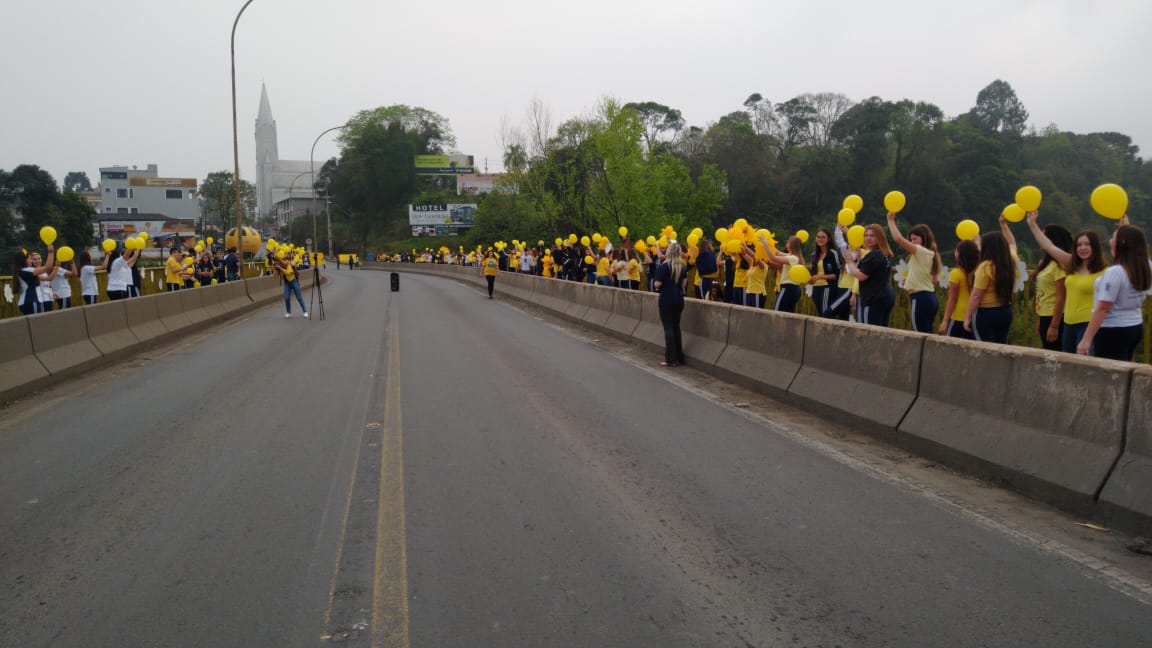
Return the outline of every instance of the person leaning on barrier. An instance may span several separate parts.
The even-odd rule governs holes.
[[[1143,336],[1142,307],[1145,299],[1152,291],[1152,267],[1150,263],[1146,236],[1140,228],[1129,224],[1126,215],[1109,241],[1114,262],[1096,282],[1094,289],[1094,307],[1092,317],[1085,333],[1077,348],[1078,354],[1126,361],[1130,361]]]
[[[170,250],[170,255],[165,264],[165,286],[167,292],[172,292],[180,290],[183,285],[183,252],[179,247],[173,246]]]
[[[106,290],[109,300],[127,299],[132,293],[133,279],[132,270],[139,258],[141,249],[130,250],[122,247],[118,256],[114,256],[108,271]]]
[[[227,281],[235,281],[239,280],[240,262],[237,252],[237,248],[233,247],[227,249],[227,253],[224,259],[224,264]]]
[[[685,302],[685,290],[687,279],[687,268],[683,261],[679,244],[672,240],[665,254],[665,260],[657,267],[653,287],[659,293],[658,308],[665,335],[665,358],[660,366],[679,366],[684,360],[682,345],[680,324]]]

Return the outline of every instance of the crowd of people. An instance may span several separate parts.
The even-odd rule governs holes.
[[[118,246],[105,253],[99,264],[95,263],[91,253],[85,250],[65,262],[58,259],[53,245],[48,244],[44,255],[36,250],[15,252],[13,259],[13,291],[20,313],[27,315],[69,308],[74,305],[70,279],[78,276],[83,304],[94,304],[100,299],[96,272],[107,271],[106,296],[110,301],[137,297],[142,294],[143,277],[138,264],[142,247]],[[235,248],[212,252],[204,250],[195,258],[177,246],[171,248],[165,264],[165,287],[168,292],[240,279],[240,259]]]
[[[947,271],[947,298],[942,311],[935,287],[946,260],[929,225],[917,224],[903,234],[892,213],[887,213],[887,227],[875,223],[865,226],[862,241],[850,246],[845,225],[818,229],[811,253],[805,254],[800,236],[788,237],[781,250],[761,234],[749,235],[749,240],[721,241],[718,249],[704,236],[685,247],[675,241],[634,244],[625,236],[618,247],[585,245],[571,241],[553,246],[499,246],[483,254],[428,253],[417,261],[482,266],[491,296],[498,272],[517,272],[558,279],[661,293],[661,313],[676,300],[665,293],[669,287],[682,285],[685,296],[758,308],[768,308],[769,268],[775,269],[776,297],[772,309],[795,313],[803,291],[810,292],[818,316],[888,327],[898,287],[909,295],[911,330],[999,344],[1008,343],[1018,274],[1017,244],[1009,222],[1001,216],[999,229],[958,243],[952,253],[953,267]],[[1108,241],[1107,255],[1100,234],[1089,228],[1074,235],[1055,223],[1040,227],[1038,210],[1026,213],[1026,224],[1044,255],[1029,278],[1035,282],[1037,331],[1045,349],[1130,361],[1143,338],[1143,302],[1152,291],[1152,269],[1145,232],[1122,217]],[[906,254],[907,274],[893,287],[893,246]],[[682,353],[673,348],[665,362],[680,363]]]

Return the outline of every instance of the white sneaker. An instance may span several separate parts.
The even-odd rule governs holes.
[[[309,319],[310,319],[310,315],[308,312],[304,312],[303,315],[304,318]]]
[[[291,317],[291,314],[289,313],[285,313],[284,318],[287,319]]]

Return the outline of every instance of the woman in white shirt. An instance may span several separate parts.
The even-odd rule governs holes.
[[[58,309],[63,309],[70,308],[72,304],[71,301],[72,290],[69,278],[77,276],[75,262],[68,263],[70,267],[58,266],[51,280],[51,289]]]
[[[933,233],[928,225],[918,224],[910,228],[908,240],[903,237],[895,221],[895,214],[890,211],[887,215],[888,226],[895,243],[909,254],[908,261],[908,273],[903,283],[903,287],[909,294],[911,305],[911,318],[914,331],[929,333],[933,331],[934,319],[940,307],[935,288],[935,278],[939,272],[941,265],[940,257]]]
[[[80,268],[79,274],[83,301],[87,305],[95,304],[98,299],[98,286],[96,272],[106,270],[112,254],[105,254],[102,265],[98,267],[92,264],[91,254],[87,251],[82,251],[79,256]]]
[[[1143,330],[1142,306],[1152,287],[1152,266],[1149,259],[1147,240],[1143,231],[1138,227],[1127,224],[1126,216],[1110,240],[1114,262],[1096,280],[1094,286],[1094,305],[1091,320],[1076,350],[1080,354],[1113,359],[1131,361],[1134,351],[1141,341]]]
[[[132,268],[139,257],[140,249],[133,250],[123,249],[120,256],[114,259],[108,272],[108,283],[106,289],[109,299],[113,300],[126,299],[129,295],[129,287],[133,285]]]

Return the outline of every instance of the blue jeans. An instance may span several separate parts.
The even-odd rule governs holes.
[[[1065,323],[1062,336],[1062,346],[1064,352],[1075,354],[1077,348],[1085,333],[1089,323],[1083,322],[1081,323],[1071,324]]]
[[[286,312],[291,314],[291,297],[294,293],[298,301],[303,312],[307,313],[307,308],[302,297],[302,293],[298,279],[294,278],[291,282],[284,281],[284,296],[286,307]]]
[[[1000,307],[978,307],[973,317],[972,328],[977,340],[1001,344],[1007,344],[1013,316],[1011,305]]]

